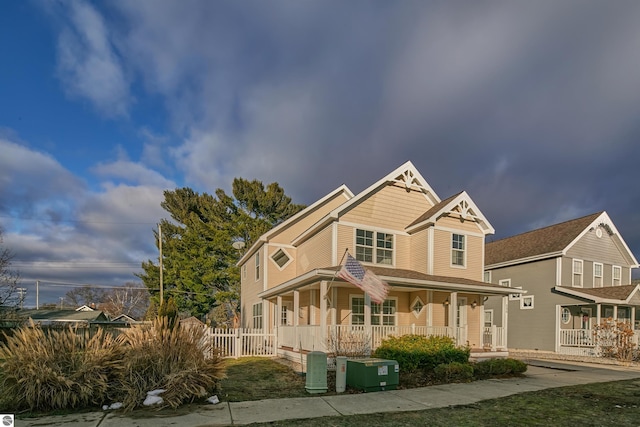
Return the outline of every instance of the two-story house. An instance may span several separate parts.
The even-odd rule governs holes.
[[[487,243],[485,251],[485,281],[501,286],[527,291],[523,294],[514,294],[506,300],[490,298],[485,305],[485,323],[506,326],[510,349],[539,350],[578,355],[596,355],[597,350],[592,331],[594,326],[609,318],[627,321],[636,329],[640,320],[640,287],[631,283],[632,269],[638,267],[638,262],[605,211]]]
[[[483,329],[483,303],[488,296],[501,296],[506,299],[513,290],[483,282],[485,236],[495,231],[465,191],[442,201],[410,161],[356,195],[343,185],[263,235],[240,259],[242,327],[275,331],[280,352],[333,351],[332,343],[348,341],[358,334],[365,336],[371,350],[386,336],[413,333],[427,335],[449,335],[462,345],[468,344],[472,349],[482,349],[485,344],[507,348],[500,328]],[[390,285],[390,290],[384,303],[376,304],[360,289],[336,276],[347,252]]]

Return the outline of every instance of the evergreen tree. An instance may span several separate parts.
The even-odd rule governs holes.
[[[188,187],[164,192],[164,200],[160,205],[169,213],[171,220],[161,219],[163,259],[163,277],[165,300],[170,296],[174,299],[180,313],[184,315],[193,315],[201,318],[221,302],[239,299],[239,271],[235,265],[242,254],[231,245],[238,240],[245,242],[245,251],[265,232],[301,210],[305,206],[293,204],[278,183],[271,183],[265,188],[261,181],[235,178],[232,187],[233,195],[228,195],[221,189],[216,190],[215,197],[206,193],[199,194]],[[153,306],[159,306],[159,265],[149,259],[141,265],[145,273],[138,275],[152,292]],[[155,240],[158,245],[158,232],[154,230]]]

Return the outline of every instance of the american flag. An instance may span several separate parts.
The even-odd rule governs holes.
[[[365,270],[363,266],[347,252],[347,260],[337,274],[337,276],[353,284],[365,292],[370,296],[371,300],[379,304],[385,300],[388,293],[388,284],[377,277],[374,273],[369,270]]]

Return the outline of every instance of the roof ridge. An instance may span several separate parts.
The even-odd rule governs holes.
[[[530,230],[520,233],[498,239],[486,243],[489,244],[501,242],[505,240],[517,237],[522,236],[536,232],[538,232],[554,227],[565,225],[569,223],[580,221],[592,216],[595,217],[600,215],[606,211],[601,211],[594,213],[582,216],[582,217],[566,220],[565,221]]]

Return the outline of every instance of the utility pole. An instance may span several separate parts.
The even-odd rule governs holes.
[[[163,265],[162,242],[162,238],[161,225],[159,222],[158,227],[159,249],[159,268],[160,290],[160,306],[162,306],[164,301],[163,296]]]

